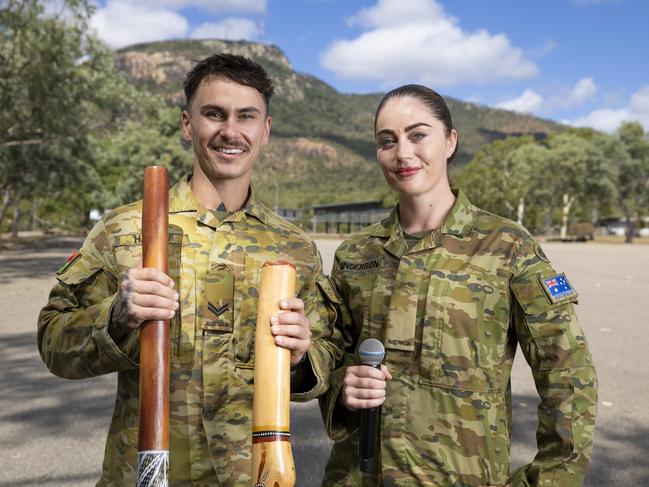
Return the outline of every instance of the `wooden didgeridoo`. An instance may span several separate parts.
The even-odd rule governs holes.
[[[138,455],[136,487],[168,486],[169,444],[169,320],[149,320],[142,324],[140,330],[140,393]],[[144,178],[144,195],[142,215],[142,256],[144,268],[154,268],[168,275],[168,173],[166,168],[158,166],[150,166],[145,169]]]
[[[271,330],[270,318],[281,312],[279,306],[280,300],[295,296],[296,267],[285,261],[265,262],[261,270],[258,311],[255,340],[255,358],[253,404],[252,431],[252,484],[256,487],[293,487],[295,483],[295,469],[290,442],[290,350],[276,346]]]

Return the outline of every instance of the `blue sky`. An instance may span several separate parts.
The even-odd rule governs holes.
[[[452,0],[139,0],[99,0],[92,22],[100,37],[116,48],[134,43],[175,38],[213,38],[244,39],[276,45],[283,50],[297,71],[314,75],[343,92],[380,92],[407,82],[425,83],[445,95],[490,106],[510,109],[580,126],[588,126],[611,132],[624,120],[639,120],[649,132],[649,3],[645,0]]]

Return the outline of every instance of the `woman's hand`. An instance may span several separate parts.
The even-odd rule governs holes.
[[[343,380],[342,395],[342,403],[350,410],[374,408],[382,405],[386,397],[386,387],[387,381],[393,378],[385,365],[378,369],[364,365],[351,366],[346,369],[345,375]]]

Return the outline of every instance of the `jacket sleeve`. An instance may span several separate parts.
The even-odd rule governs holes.
[[[577,294],[571,287],[565,292],[554,295],[547,285],[548,280],[563,276],[556,273],[540,248],[530,237],[521,247],[515,256],[514,273],[510,284],[514,300],[512,313],[515,330],[522,350],[531,368],[536,387],[541,400],[538,410],[539,426],[537,432],[538,453],[531,464],[521,467],[512,474],[512,487],[527,486],[581,486],[592,451],[595,423],[597,396],[597,378],[585,337],[579,326],[573,305],[577,299]]]
[[[301,370],[292,371],[291,386],[292,392],[291,399],[297,401],[307,401],[322,395],[328,390],[330,383],[330,374],[340,360],[342,353],[342,342],[341,335],[335,326],[340,301],[329,280],[323,274],[320,255],[314,245],[314,250],[317,262],[315,269],[306,279],[307,284],[301,289],[299,296],[305,303],[305,314],[309,320],[312,337],[311,345],[307,353],[307,358],[302,365]]]
[[[359,426],[359,411],[349,411],[340,401],[344,375],[348,366],[357,365],[355,351],[360,330],[356,330],[353,323],[352,316],[345,299],[340,299],[339,313],[336,322],[336,328],[342,335],[344,351],[341,360],[331,374],[329,391],[319,399],[319,405],[328,436],[335,441],[343,440],[357,430]],[[343,296],[342,277],[338,263],[338,256],[336,256],[332,273],[331,280],[337,296]]]
[[[47,303],[40,313],[38,319],[38,345],[41,356],[48,369],[57,376],[70,379],[80,379],[138,367],[139,345],[139,331],[131,331],[116,344],[107,332],[113,303],[117,290],[117,281],[109,240],[104,224],[101,220],[89,234],[76,258],[57,275],[57,282],[51,292]]]

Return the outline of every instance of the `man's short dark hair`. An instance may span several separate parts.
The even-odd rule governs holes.
[[[244,56],[222,53],[213,55],[201,60],[189,71],[183,84],[186,100],[186,106],[189,107],[192,99],[201,82],[207,78],[222,78],[236,83],[254,88],[262,94],[268,111],[269,101],[274,92],[273,84],[269,76],[261,65]]]

